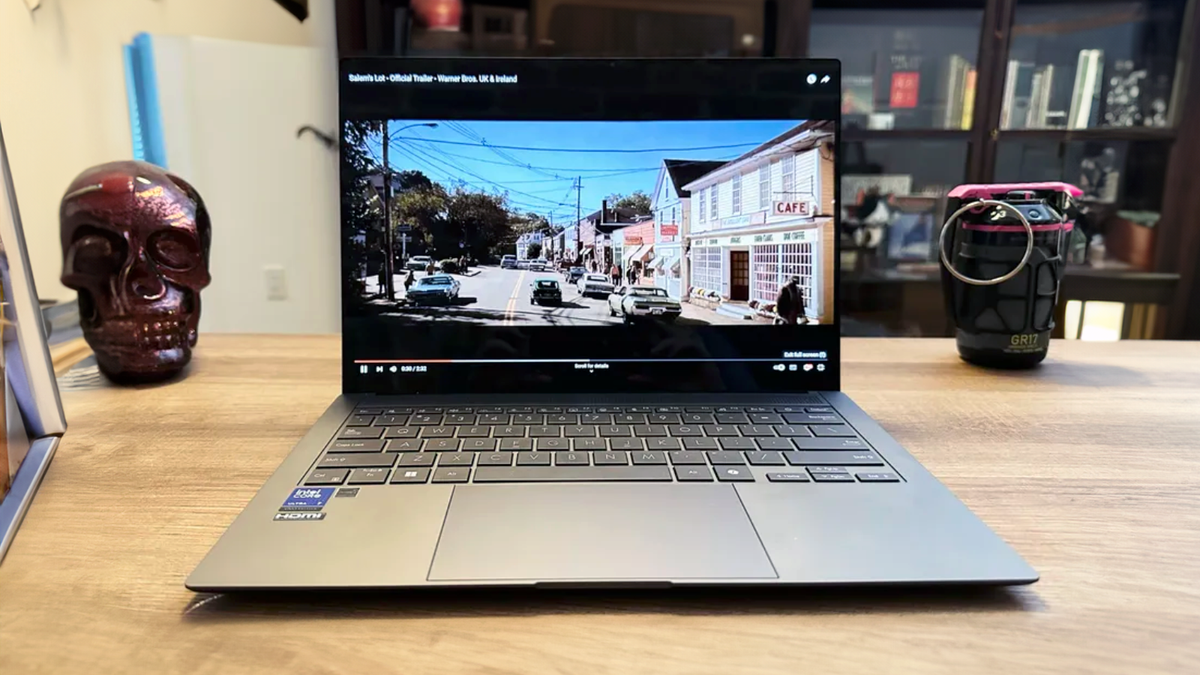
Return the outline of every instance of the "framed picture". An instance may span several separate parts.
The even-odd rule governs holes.
[[[944,200],[934,197],[898,197],[893,199],[892,208],[886,234],[886,258],[891,261],[915,261],[926,262],[936,259],[936,241]]]

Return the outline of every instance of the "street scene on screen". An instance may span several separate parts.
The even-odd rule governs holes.
[[[401,323],[454,321],[508,326],[637,324],[649,321],[738,325],[819,324],[832,322],[834,282],[834,128],[826,121],[530,122],[391,120],[347,122],[343,132],[343,297],[352,313],[377,315]]]

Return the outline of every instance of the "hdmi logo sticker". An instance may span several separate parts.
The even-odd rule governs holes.
[[[302,521],[323,520],[326,514],[323,512],[282,512],[274,514],[274,521]]]

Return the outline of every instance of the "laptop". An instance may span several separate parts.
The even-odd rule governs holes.
[[[4,322],[0,329],[4,383],[3,398],[0,402],[4,427],[0,457],[8,466],[0,466],[0,483],[12,476],[8,492],[0,496],[0,561],[4,557],[55,453],[66,425],[47,343],[45,327],[31,269],[2,131],[0,129],[0,295]]]
[[[1037,573],[841,391],[838,297],[839,63],[827,60],[345,59],[340,70],[343,327],[343,390],[185,582],[194,591],[459,587],[620,587],[893,584],[1023,584],[1037,581]]]

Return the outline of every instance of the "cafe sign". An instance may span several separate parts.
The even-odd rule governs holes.
[[[766,211],[762,211],[754,213],[730,217],[721,220],[719,225],[720,229],[724,229],[734,227],[742,227],[752,225],[759,225],[766,222]]]
[[[808,201],[776,201],[773,204],[772,214],[776,216],[789,216],[812,217],[812,203]]]

